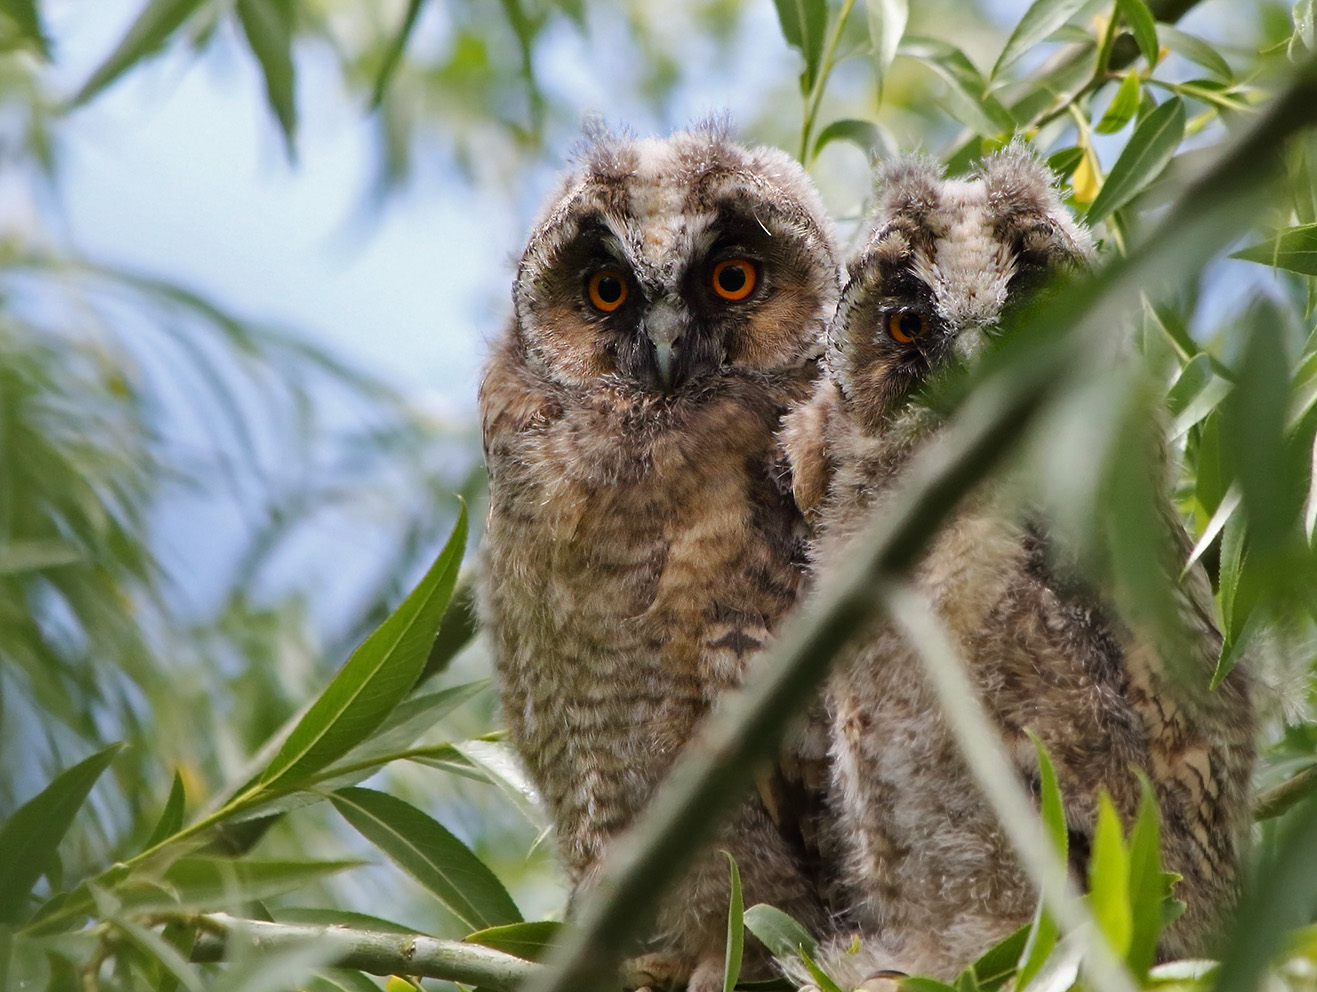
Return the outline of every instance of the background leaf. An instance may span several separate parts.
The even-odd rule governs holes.
[[[292,732],[261,778],[261,785],[267,791],[315,772],[356,746],[383,722],[413,686],[425,664],[428,652],[456,581],[467,534],[465,506],[451,536],[428,573],[392,615],[362,643]]]
[[[1170,98],[1138,124],[1133,135],[1113,166],[1088,212],[1089,223],[1095,224],[1130,201],[1166,168],[1183,138],[1185,126],[1185,112],[1183,104],[1178,98]]]
[[[57,856],[57,850],[98,779],[123,747],[116,743],[92,755],[56,776],[47,787],[16,810],[0,828],[0,924],[19,924],[27,917],[29,893]]]
[[[1037,0],[1028,9],[1008,39],[993,68],[991,76],[995,78],[1036,45],[1061,27],[1084,6],[1084,0]]]

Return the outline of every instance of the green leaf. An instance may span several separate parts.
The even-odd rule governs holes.
[[[825,0],[774,0],[783,35],[788,44],[801,52],[805,62],[805,69],[801,81],[802,92],[808,93],[812,90],[820,65],[828,14]]]
[[[158,51],[170,37],[206,0],[149,0],[114,50],[95,70],[74,96],[72,102],[75,106],[83,104],[102,91],[135,64]]]
[[[1274,237],[1232,253],[1230,257],[1243,259],[1307,275],[1317,275],[1317,224],[1307,224],[1277,231]]]
[[[1063,179],[1068,179],[1079,165],[1084,155],[1083,149],[1078,147],[1070,147],[1059,151],[1048,157],[1047,162],[1048,168]]]
[[[1213,992],[1249,992],[1263,986],[1263,972],[1296,926],[1310,923],[1312,907],[1317,901],[1317,872],[1312,871],[1312,852],[1317,849],[1317,801],[1310,799],[1287,815],[1275,843],[1264,848],[1264,856],[1255,871],[1250,872],[1245,893],[1239,902],[1221,957],[1222,964],[1212,985]]]
[[[802,947],[797,951],[801,960],[821,992],[845,992],[827,974],[820,969],[814,961],[811,954]]]
[[[1129,862],[1120,821],[1109,796],[1104,792],[1100,795],[1098,815],[1094,833],[1089,873],[1089,902],[1095,919],[1116,954],[1124,958],[1131,945],[1133,920],[1130,905],[1129,878]]]
[[[990,947],[968,969],[972,974],[975,986],[983,992],[995,992],[1016,974],[1017,966],[1030,935],[1030,927],[1019,928]],[[1023,987],[1018,982],[1015,987]]]
[[[868,121],[853,119],[840,119],[828,124],[819,134],[815,142],[814,153],[815,157],[827,145],[834,141],[841,140],[849,141],[863,150],[868,158],[873,161],[880,141],[878,129],[875,125]]]
[[[1216,374],[1210,357],[1205,353],[1198,353],[1185,365],[1167,394],[1167,407],[1174,419],[1171,434],[1172,438],[1178,438],[1211,414],[1231,391],[1234,385]]]
[[[525,960],[540,961],[548,948],[564,929],[565,924],[555,921],[530,921],[487,928],[470,934],[463,938],[464,942],[472,943],[511,954]]]
[[[179,831],[183,825],[185,802],[185,792],[180,772],[176,770],[166,804],[159,820],[142,850],[150,850]]]
[[[422,811],[396,797],[356,787],[335,792],[330,798],[338,812],[358,831],[436,896],[473,931],[521,921],[521,915],[500,881],[459,839]]]
[[[987,83],[969,59],[960,49],[937,39],[906,35],[901,43],[900,52],[919,61],[937,74],[948,84],[946,109],[959,121],[985,137],[1014,131],[1015,123],[1010,113],[988,90]]]
[[[733,992],[739,980],[743,953],[744,931],[744,906],[740,876],[737,864],[730,852],[724,851],[729,863],[729,898],[723,992]]]
[[[1182,101],[1171,97],[1139,123],[1090,207],[1087,217],[1089,224],[1095,224],[1130,201],[1161,173],[1173,156],[1183,137],[1185,128],[1185,111]]]
[[[1154,17],[1143,0],[1117,0],[1117,9],[1134,36],[1140,51],[1150,66],[1157,64],[1160,49]]]
[[[409,0],[402,24],[390,43],[373,88],[370,107],[377,108],[382,103],[385,92],[398,66],[417,21],[425,0]]]
[[[880,95],[887,70],[896,54],[901,38],[905,31],[909,13],[908,0],[865,0],[876,82]]]
[[[401,702],[373,735],[324,770],[321,782],[335,779],[337,775],[351,770],[355,774],[366,775],[401,752],[411,748],[418,738],[430,730],[445,716],[488,687],[490,681],[483,679],[408,698]]]
[[[1025,54],[1028,50],[1060,28],[1083,7],[1086,0],[1037,0],[1028,9],[1009,37],[990,74],[994,78]]]
[[[297,11],[295,0],[238,0],[236,10],[249,45],[263,72],[267,102],[279,123],[291,155],[297,123],[295,99],[295,72],[292,57],[292,47]]]
[[[1064,862],[1068,856],[1069,832],[1061,792],[1053,764],[1041,740],[1031,731],[1027,731],[1036,751],[1039,770],[1040,794],[1040,814],[1047,834],[1055,850]],[[1018,972],[1014,987],[1022,989],[1038,974],[1055,947],[1059,933],[1054,920],[1046,911],[1040,898],[1022,950],[1018,953]]]
[[[114,744],[92,755],[56,776],[46,788],[18,808],[0,828],[0,924],[19,924],[27,917],[29,893],[56,857],[58,847],[98,779],[122,748],[123,744]]]
[[[744,911],[744,926],[776,957],[788,960],[793,959],[802,948],[810,954],[816,953],[816,942],[806,929],[787,913],[767,904],[757,904]]]
[[[364,862],[353,860],[301,860],[241,858],[237,859],[204,855],[191,855],[174,861],[157,880],[131,876],[113,887],[112,892],[126,910],[136,912],[190,910],[208,910],[278,895],[298,889],[336,873],[361,866]]]
[[[1161,42],[1171,51],[1207,70],[1211,74],[1225,83],[1235,83],[1235,77],[1231,68],[1215,47],[1197,37],[1169,24],[1162,24],[1159,29]]]
[[[1223,410],[1223,439],[1238,478],[1248,521],[1251,552],[1269,557],[1280,551],[1301,511],[1302,488],[1291,467],[1285,440],[1288,417],[1290,377],[1282,334],[1284,315],[1271,301],[1260,300],[1246,311],[1241,329],[1244,339],[1244,351],[1239,365],[1235,387]]]
[[[1139,108],[1141,88],[1141,81],[1137,72],[1132,70],[1126,73],[1115,95],[1095,128],[1096,132],[1106,134],[1118,132],[1133,118]]]
[[[945,983],[935,979],[921,976],[912,976],[899,979],[897,986],[905,992],[959,992],[956,986]]]
[[[549,826],[542,804],[514,747],[508,742],[476,739],[451,743],[453,750],[469,763],[478,778],[496,787],[537,831]]]
[[[0,18],[9,18],[19,33],[42,58],[49,61],[50,57],[50,48],[41,21],[40,12],[35,0],[0,0]]]
[[[1163,923],[1163,905],[1170,896],[1165,874],[1162,869],[1158,804],[1146,775],[1139,771],[1141,793],[1136,820],[1129,837],[1129,886],[1132,927],[1131,943],[1125,958],[1137,981],[1143,982],[1155,961],[1157,946]]]
[[[430,570],[396,610],[353,653],[346,664],[289,735],[282,748],[262,775],[259,783],[265,791],[297,788],[297,784],[361,743],[384,722],[417,681],[457,578],[467,534],[467,513],[463,504],[452,534]]]

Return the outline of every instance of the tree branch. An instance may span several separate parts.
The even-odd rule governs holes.
[[[197,963],[221,961],[229,956],[232,941],[245,941],[264,953],[315,942],[332,954],[331,965],[382,975],[408,975],[460,982],[500,992],[512,992],[518,985],[544,969],[540,965],[480,945],[419,935],[357,930],[344,927],[275,923],[237,918],[219,912],[200,917],[201,927],[190,958]]]
[[[1258,197],[1276,161],[1275,151],[1292,133],[1317,121],[1317,85],[1311,60],[1298,68],[1294,81],[1222,149],[1209,168],[1185,188],[1152,236],[1086,286],[1078,284],[1020,332],[1015,360],[973,392],[940,440],[913,460],[889,512],[856,543],[848,569],[817,591],[817,597],[785,625],[775,644],[752,671],[745,692],[731,699],[685,752],[634,828],[616,843],[597,894],[584,905],[579,924],[551,953],[549,971],[533,978],[525,992],[571,992],[615,988],[616,964],[651,918],[658,898],[743,794],[756,763],[771,755],[783,727],[820,686],[832,656],[876,612],[872,590],[905,574],[930,537],[963,496],[1013,449],[1051,406],[1072,376],[1083,374],[1089,349],[1122,323],[1143,292],[1177,281],[1198,269],[1257,215]]]
[[[1307,768],[1285,781],[1261,794],[1254,803],[1254,820],[1259,822],[1280,816],[1312,793],[1317,792],[1317,764]]]

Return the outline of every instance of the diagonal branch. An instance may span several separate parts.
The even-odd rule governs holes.
[[[526,985],[527,992],[584,992],[617,987],[610,979],[631,942],[649,922],[657,898],[744,792],[756,762],[769,757],[789,717],[819,688],[832,655],[875,614],[873,590],[907,573],[928,539],[969,489],[988,474],[1065,394],[1065,383],[1084,372],[1088,349],[1125,320],[1141,294],[1194,273],[1257,215],[1258,195],[1274,169],[1277,149],[1294,133],[1317,122],[1317,73],[1311,60],[1299,67],[1292,82],[1218,153],[1211,165],[1182,191],[1152,236],[1088,285],[1079,286],[1020,332],[1015,360],[976,389],[938,443],[912,461],[893,513],[873,523],[855,547],[849,569],[819,589],[815,600],[790,621],[758,667],[744,693],[732,699],[687,750],[632,831],[617,843],[598,894],[584,905],[579,924],[550,955],[551,971]]]

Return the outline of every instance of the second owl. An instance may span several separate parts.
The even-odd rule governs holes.
[[[913,575],[968,664],[970,676],[1025,784],[1037,791],[1038,769],[1027,729],[1041,737],[1058,769],[1076,873],[1083,875],[1100,789],[1108,792],[1128,825],[1138,804],[1140,770],[1152,781],[1161,812],[1166,866],[1184,877],[1174,892],[1187,904],[1186,915],[1166,935],[1164,954],[1199,953],[1231,900],[1247,821],[1247,792],[1252,761],[1252,719],[1243,672],[1236,670],[1214,694],[1207,687],[1220,641],[1192,587],[1181,590],[1192,658],[1163,659],[1148,640],[1122,625],[1099,591],[1087,591],[1057,574],[1046,525],[1000,485],[990,483],[968,498],[937,534]],[[851,264],[828,344],[827,373],[813,399],[790,417],[785,434],[799,503],[816,527],[815,562],[821,573],[840,566],[855,535],[894,498],[896,480],[912,454],[937,436],[942,418],[925,401],[925,386],[949,367],[973,365],[1002,324],[1003,314],[1056,273],[1087,265],[1090,241],[1062,206],[1046,169],[1019,145],[993,156],[972,180],[946,180],[934,164],[912,158],[889,166],[879,175],[879,204],[871,235]],[[847,850],[843,870],[855,923],[867,936],[863,955],[837,954],[838,975],[857,981],[875,970],[890,969],[951,979],[987,947],[1029,920],[1037,897],[961,757],[918,659],[896,631],[883,625],[840,662],[829,688],[837,833]]]

